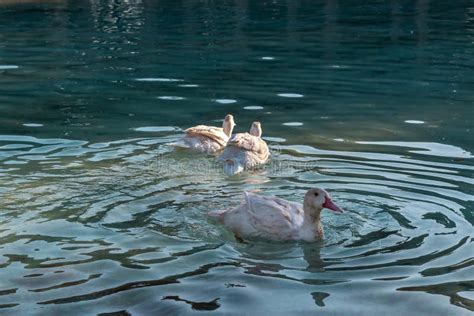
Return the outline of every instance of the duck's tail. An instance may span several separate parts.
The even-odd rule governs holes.
[[[228,175],[234,175],[244,171],[244,166],[240,163],[232,159],[227,159],[223,161],[224,172]]]
[[[208,216],[215,218],[222,223],[224,219],[224,214],[228,211],[226,210],[216,210],[208,212]]]

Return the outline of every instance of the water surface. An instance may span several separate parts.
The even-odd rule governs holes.
[[[133,315],[205,312],[209,313],[248,314],[266,313],[395,314],[467,315],[474,310],[473,248],[474,196],[473,130],[474,7],[470,1],[458,1],[456,5],[434,1],[366,1],[350,3],[339,1],[95,1],[0,1],[0,314],[95,314],[125,311]],[[206,211],[238,205],[244,189],[301,201],[306,190],[314,186],[325,187],[346,211],[342,216],[326,211],[323,219],[327,236],[323,243],[237,243],[229,231],[206,217]],[[175,153],[166,144],[180,138],[183,128],[199,123],[218,125],[227,112],[235,115],[238,131],[246,131],[255,119],[263,123],[264,135],[272,149],[273,159],[265,169],[228,178],[210,157]]]

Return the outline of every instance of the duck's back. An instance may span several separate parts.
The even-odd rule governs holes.
[[[239,133],[233,135],[229,140],[223,153],[220,157],[218,161],[231,163],[235,168],[237,170],[250,169],[266,163],[269,157],[269,150],[267,144],[259,137],[251,135],[247,133]]]
[[[266,142],[259,137],[252,135],[248,133],[240,133],[232,135],[228,142],[228,146],[239,148],[244,150],[256,153],[260,156],[261,159],[265,158],[269,151]]]
[[[292,240],[298,235],[298,231],[303,223],[303,211],[300,204],[287,201],[279,198],[263,196],[247,192],[245,192],[245,202],[239,207],[227,215],[224,221],[235,233],[245,238],[261,238],[273,240]]]
[[[224,132],[222,128],[212,126],[202,125],[191,127],[185,130],[187,137],[195,137],[208,138],[218,143],[222,147],[226,146],[227,142],[229,138]]]

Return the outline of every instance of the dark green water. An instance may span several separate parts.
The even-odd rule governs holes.
[[[200,313],[241,314],[310,314],[469,315],[474,309],[474,249],[473,244],[474,176],[474,3],[470,1],[112,1],[0,1],[0,314],[94,314],[122,311],[135,315]],[[227,230],[207,218],[206,211],[236,206],[243,190],[258,190],[299,202],[308,188],[316,186],[327,188],[346,211],[342,216],[326,212],[323,219],[327,236],[324,244],[237,243]],[[253,120],[260,120],[274,157],[266,169],[228,179],[209,157],[175,154],[166,144],[182,136],[181,129],[198,123],[217,124],[228,112],[236,116],[237,131],[246,131]]]

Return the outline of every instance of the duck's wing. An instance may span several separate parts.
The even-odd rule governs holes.
[[[279,198],[263,196],[248,192],[244,192],[247,205],[246,209],[250,215],[251,222],[255,229],[263,233],[277,237],[284,238],[290,237],[291,233],[298,224],[298,218],[302,216],[303,212],[300,205]]]
[[[265,141],[259,137],[252,135],[248,133],[239,133],[234,135],[228,140],[228,145],[240,148],[249,151],[253,152],[258,154],[260,160],[266,160],[269,155],[269,150],[267,145]]]
[[[259,138],[248,133],[239,133],[232,135],[232,136],[229,140],[228,145],[231,146],[237,147],[245,150],[252,151],[257,151],[260,145]]]
[[[270,156],[270,152],[268,146],[264,140],[260,138],[259,139],[259,144],[257,154],[259,159],[261,163],[265,163],[269,158]]]
[[[197,126],[191,127],[185,130],[186,134],[189,136],[203,136],[211,139],[217,142],[222,146],[226,145],[228,140],[228,136],[224,133],[223,129],[218,127],[203,125],[199,125]]]

